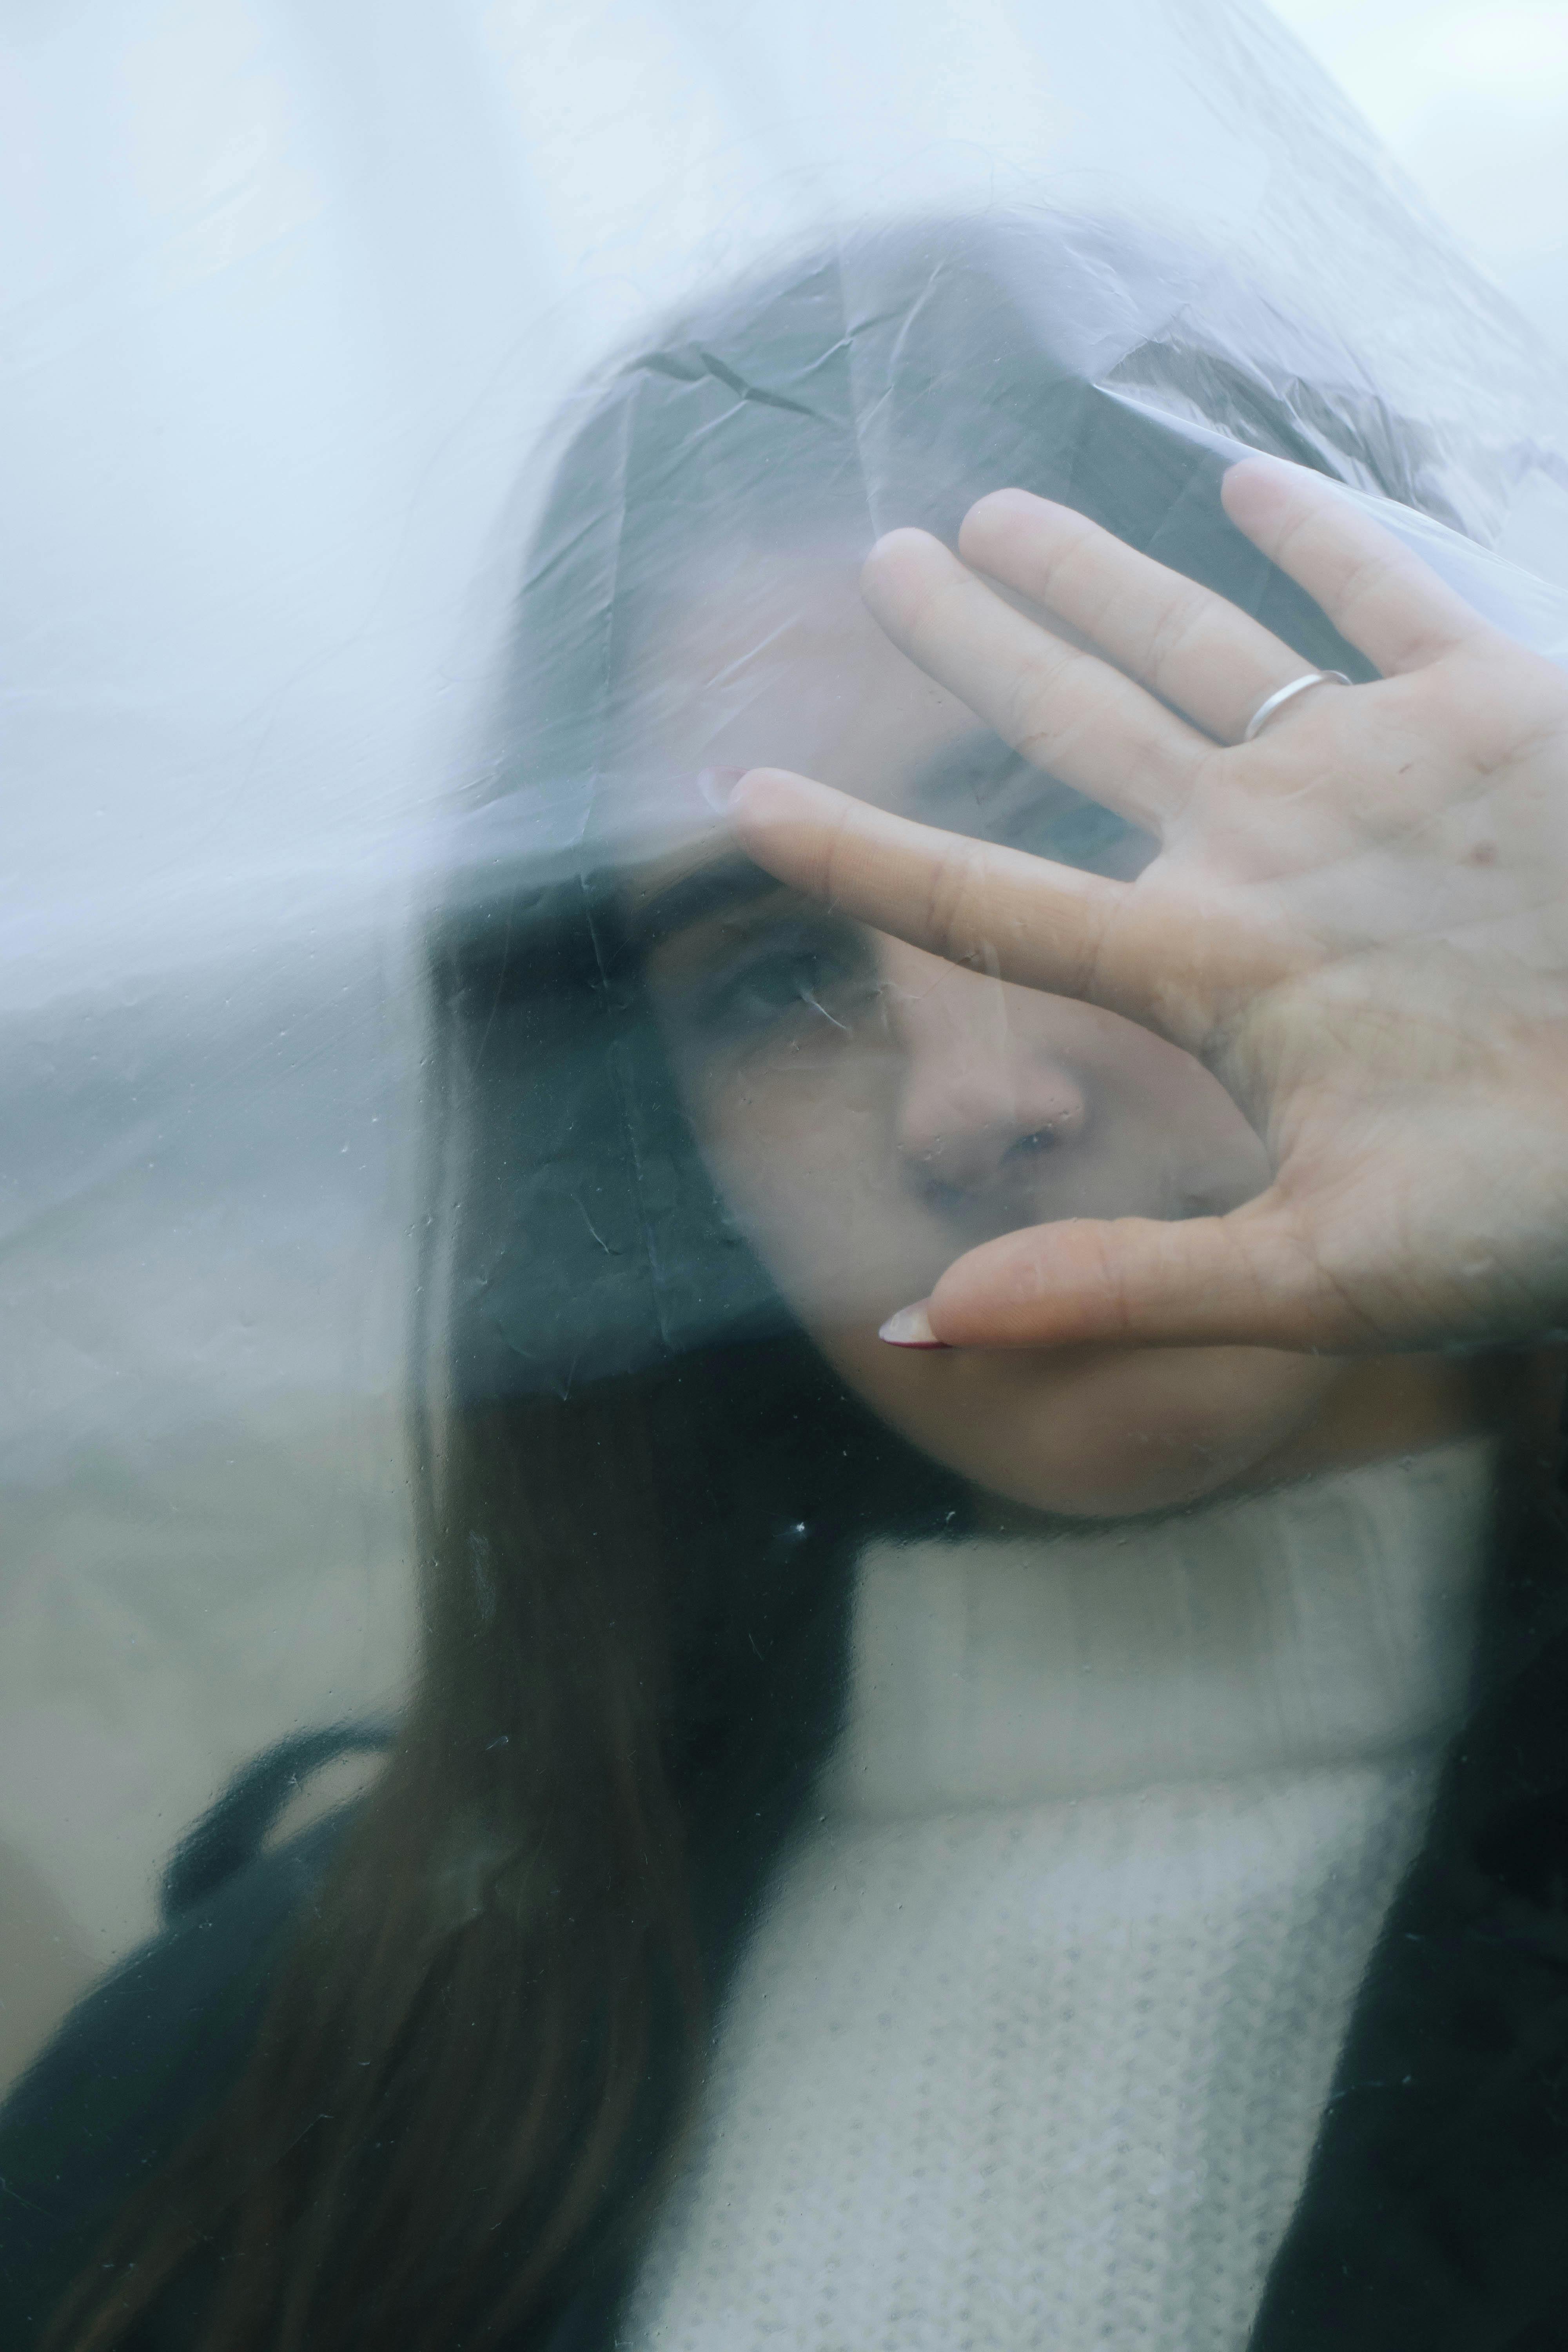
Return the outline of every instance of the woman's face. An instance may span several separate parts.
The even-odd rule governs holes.
[[[1259,1141],[1216,1081],[1191,1057],[1118,1016],[956,968],[790,894],[737,857],[718,822],[692,847],[638,874],[630,892],[649,986],[702,1152],[753,1245],[824,1353],[883,1419],[984,1491],[1039,1510],[1088,1514],[1135,1512],[1193,1498],[1257,1466],[1312,1418],[1338,1375],[1323,1361],[1249,1349],[910,1353],[876,1336],[890,1311],[927,1294],[947,1264],[976,1243],[1025,1224],[1065,1217],[1181,1216],[1223,1212],[1261,1189],[1268,1171]],[[642,648],[637,708],[657,711],[650,752],[667,771],[782,764],[938,824],[1087,856],[1107,871],[1133,872],[1149,849],[1026,769],[883,638],[860,606],[853,561],[805,557],[742,566],[686,601]]]

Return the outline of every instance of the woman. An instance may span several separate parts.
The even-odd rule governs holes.
[[[1172,890],[1165,722],[1074,649],[1087,635],[1224,742],[1258,709],[1211,709],[1116,629],[1119,597],[1066,607],[1035,507],[981,509],[961,544],[1013,597],[933,612],[931,540],[895,544],[860,609],[859,559],[891,521],[953,539],[973,501],[1007,481],[1062,501],[1141,559],[1188,630],[1250,628],[1253,661],[1367,679],[1376,668],[1226,514],[1223,462],[1166,416],[1086,382],[1027,295],[1041,255],[1063,316],[1157,281],[1162,260],[1097,229],[1035,222],[868,237],[709,307],[593,394],[530,562],[498,786],[473,817],[436,947],[435,1237],[426,1287],[447,1335],[419,1464],[428,1584],[426,1671],[383,1778],[354,1815],[233,1874],[81,2011],[13,2102],[3,2159],[16,2211],[16,2326],[61,2347],[658,2343],[1304,2343],[1543,2344],[1559,2290],[1562,1741],[1552,1701],[1560,1543],[1534,1359],[1446,1355],[1448,1338],[1533,1337],[1555,1314],[1414,1310],[1391,1336],[1436,1352],[1328,1359],[1365,1332],[1310,1323],[1296,1290],[1193,1321],[1194,1284],[1065,1286],[1060,1251],[1109,1214],[1190,1265],[1311,1150],[1300,1073],[1343,1100],[1345,1058],[1305,1061],[1300,1025],[1248,1022],[1273,908],[1241,956],[1207,833],[1209,904]],[[1316,427],[1346,478],[1436,504],[1420,438],[1317,387]],[[1353,694],[1324,683],[1277,737],[1319,758],[1264,813],[1296,826]],[[916,815],[1026,855],[964,858],[984,888],[947,922]],[[1262,375],[1225,379],[1226,412],[1278,455],[1310,455]],[[1121,372],[1180,405],[1204,378],[1188,322]],[[1162,923],[1087,955],[1085,920],[1142,874]],[[1356,1164],[1400,1166],[1399,1097],[1378,1066]],[[764,757],[891,809],[858,818],[810,786],[728,781]],[[1340,1176],[1374,1271],[1397,1255]],[[1516,1297],[1544,1296],[1540,1248],[1510,1265]],[[1049,1282],[1020,1288],[1016,1251],[1048,1249]],[[1058,677],[1038,726],[1016,688]],[[1496,1455],[1496,1557],[1479,1577]],[[710,2084],[679,2132],[716,2020]]]

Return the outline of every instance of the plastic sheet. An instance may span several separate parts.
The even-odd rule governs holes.
[[[774,1576],[826,1514],[866,1541],[952,1518],[955,1468],[934,1453],[931,1488],[848,1501],[817,1462],[783,1517],[752,1525],[744,1465],[707,1458],[727,1368],[813,1333],[871,1328],[966,1239],[1025,1221],[1022,1200],[931,1208],[917,1245],[868,1180],[835,1231],[769,1225],[767,1173],[702,1127],[727,1021],[757,1021],[869,982],[808,939],[706,1010],[658,958],[683,921],[647,917],[654,887],[700,875],[723,828],[710,776],[765,760],[848,782],[894,752],[854,574],[879,531],[914,522],[950,541],[973,498],[1009,482],[1062,499],[1257,614],[1314,665],[1365,673],[1301,594],[1244,544],[1217,503],[1225,465],[1259,448],[1331,475],[1525,643],[1568,655],[1568,467],[1563,383],[1531,334],[1460,257],[1333,89],[1266,14],[1233,0],[806,5],[340,5],[205,4],[11,14],[4,170],[13,219],[3,384],[9,467],[5,1055],[7,1555],[0,1638],[0,1850],[15,1885],[14,2063],[79,1980],[153,1927],[158,1874],[181,1832],[235,1770],[286,1732],[397,1714],[418,1675],[417,1529],[408,1491],[447,1413],[529,1412],[610,1384],[667,1375],[664,1438]],[[1147,845],[1083,797],[950,726],[919,786],[927,816],[1103,873],[1134,872]],[[1181,1145],[1156,1182],[1135,1121],[1049,1213],[1236,1194],[1235,1143]],[[790,1116],[874,1121],[887,1051],[804,1084]],[[754,1462],[774,1440],[758,1389]]]

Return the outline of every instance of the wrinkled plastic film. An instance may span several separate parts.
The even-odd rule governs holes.
[[[396,1706],[414,1643],[403,1412],[455,1317],[455,1377],[475,1399],[553,1393],[780,1328],[780,1288],[700,1149],[629,958],[626,882],[712,825],[696,775],[766,757],[805,765],[827,731],[793,690],[789,645],[698,698],[679,680],[681,614],[721,606],[779,628],[764,575],[782,542],[850,568],[879,530],[913,520],[951,538],[970,499],[1006,479],[1065,497],[1327,656],[1298,599],[1226,535],[1216,486],[1227,457],[1263,446],[1342,479],[1520,636],[1557,652],[1567,635],[1562,387],[1529,333],[1455,253],[1330,86],[1260,11],[1123,5],[1096,11],[458,7],[433,17],[348,8],[309,34],[281,8],[114,13],[18,37],[11,68],[38,132],[7,166],[42,227],[14,267],[6,416],[16,471],[8,765],[16,815],[6,1003],[9,1549],[0,1705],[5,1843],[48,1892],[85,1965],[135,1940],[173,1838],[234,1769],[284,1730]],[[495,1016],[465,1042],[512,1109],[472,1163],[443,1130],[427,976],[432,955],[453,984],[490,987]],[[1076,800],[1048,806],[1010,770],[955,782],[931,814],[1094,862],[1115,852]]]

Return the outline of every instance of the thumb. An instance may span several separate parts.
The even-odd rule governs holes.
[[[1255,1345],[1284,1349],[1355,1352],[1389,1344],[1369,1317],[1356,1313],[1323,1266],[1299,1216],[1272,1191],[1226,1215],[1173,1222],[1132,1218],[1113,1221],[1068,1220],[1010,1233],[969,1253],[946,1269],[925,1307],[935,1340],[952,1347],[1056,1347],[1086,1343]]]

